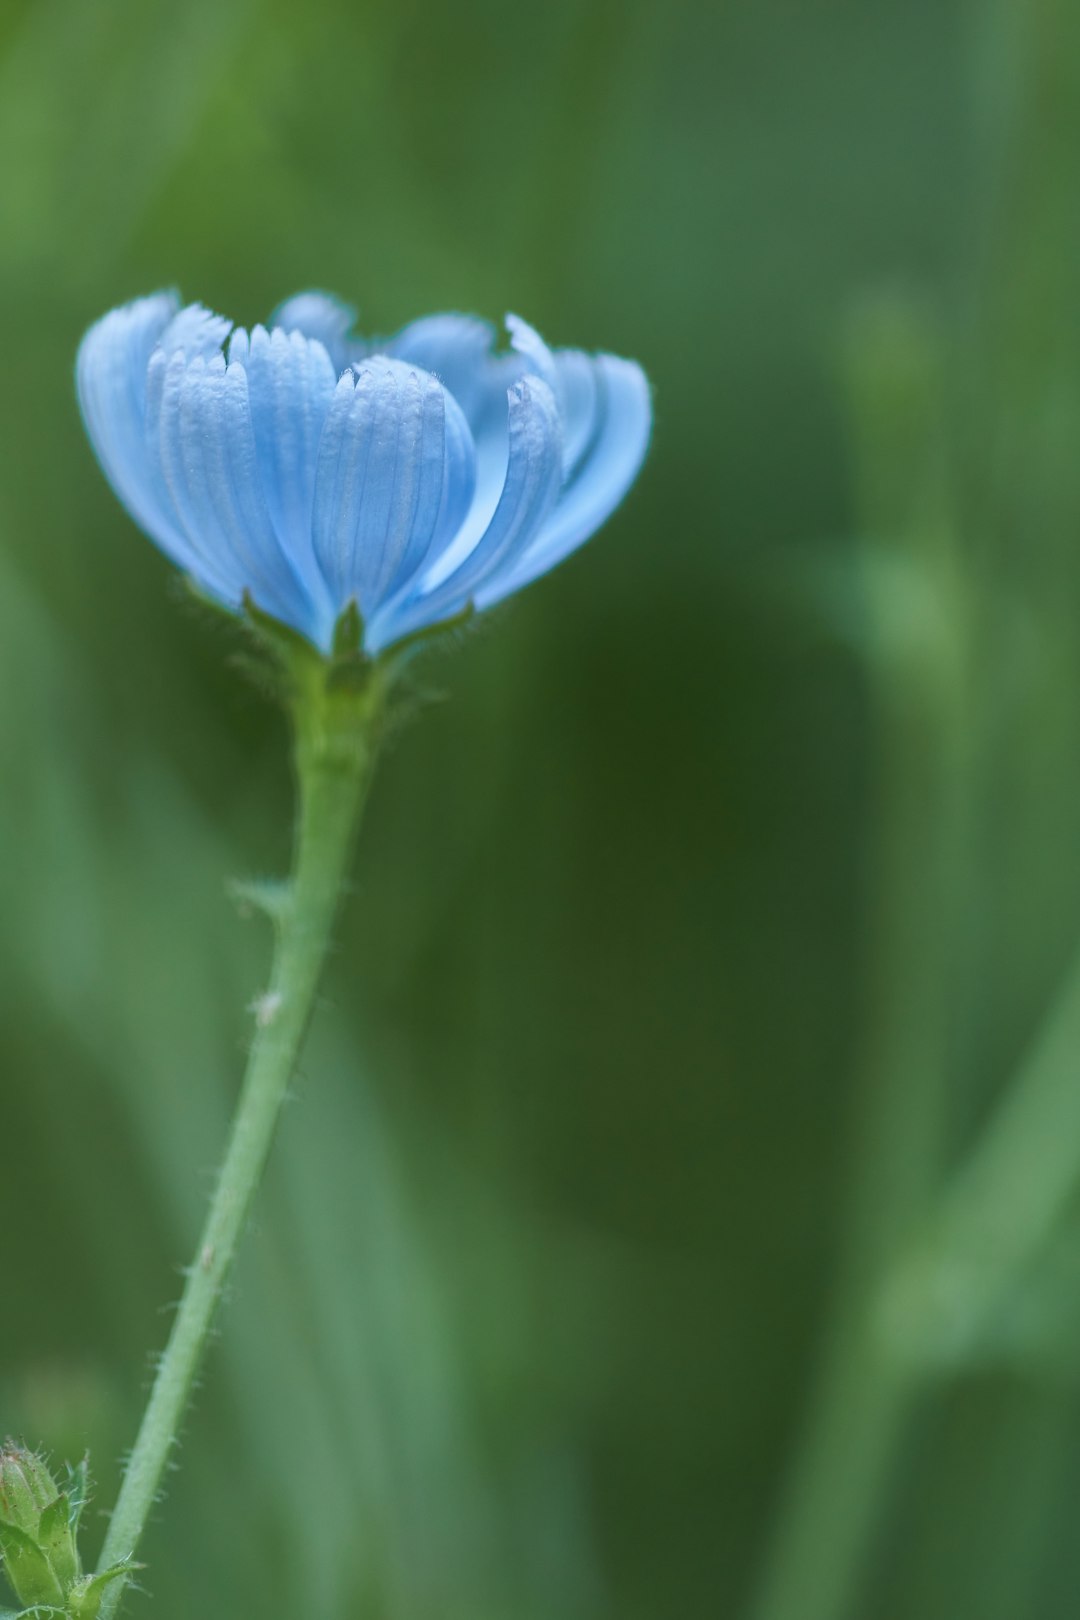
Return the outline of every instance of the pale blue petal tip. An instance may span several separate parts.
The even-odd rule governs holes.
[[[454,617],[466,608],[492,606],[552,568],[599,528],[627,493],[645,458],[652,426],[651,393],[640,366],[614,356],[553,349],[521,317],[507,316],[510,353],[497,351],[495,329],[474,317],[452,314],[425,316],[385,341],[355,335],[355,310],[324,292],[302,292],[277,308],[269,327],[235,328],[229,320],[166,291],[120,307],[93,325],[80,346],[76,370],[78,396],[88,436],[111,485],[137,524],[204,590],[234,609],[246,598],[329,651],[335,622],[351,601],[360,606],[369,654]]]

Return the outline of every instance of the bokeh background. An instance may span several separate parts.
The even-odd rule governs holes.
[[[432,702],[384,758],[325,995],[253,1231],[129,1611],[169,1619],[302,1615],[305,1620],[916,1620],[1056,1620],[1079,1601],[1080,1006],[1070,970],[1080,916],[1080,16],[1072,0],[559,0],[533,6],[427,0],[2,0],[0,32],[0,1430],[91,1461],[107,1508],[217,1162],[269,949],[261,924],[233,915],[225,879],[283,870],[292,814],[282,723],[231,665],[235,641],[193,607],[112,498],[80,432],[71,371],[81,330],[112,304],[170,283],[249,324],[305,285],[338,290],[377,332],[435,308],[524,313],[551,340],[637,356],[655,382],[656,441],[641,483],[601,537],[425,674]],[[916,1261],[957,1185],[974,1189],[927,1287]]]

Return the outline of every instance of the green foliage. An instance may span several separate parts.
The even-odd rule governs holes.
[[[42,1457],[9,1441],[0,1451],[0,1559],[8,1582],[24,1606],[20,1618],[56,1616],[66,1620],[96,1620],[102,1595],[126,1570],[118,1565],[95,1576],[83,1575],[77,1540],[80,1519],[90,1493],[87,1461],[65,1469],[64,1488],[58,1486]],[[14,1611],[0,1611],[9,1617]]]
[[[71,1509],[68,1499],[61,1493],[42,1458],[9,1442],[0,1452],[0,1554],[8,1581],[25,1606],[64,1605],[68,1594],[81,1573]]]

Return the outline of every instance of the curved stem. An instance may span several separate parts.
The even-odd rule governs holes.
[[[789,1490],[787,1518],[755,1620],[835,1620],[851,1611],[852,1589],[911,1406],[934,1375],[960,1369],[973,1357],[1015,1288],[1059,1230],[1080,1181],[1080,1063],[1080,961],[1078,955],[1029,1053],[976,1143],[926,1217],[925,1226],[864,1291],[834,1335],[811,1424]]]
[[[161,1484],[207,1344],[210,1328],[260,1181],[312,1009],[375,751],[381,692],[374,676],[365,685],[334,687],[325,662],[296,657],[293,666],[293,713],[299,812],[291,882],[277,895],[262,897],[278,931],[270,988],[256,1005],[256,1033],[228,1145],[210,1207],[111,1520],[98,1568],[101,1572],[133,1559]],[[100,1620],[113,1620],[126,1581],[118,1578],[102,1597]]]
[[[977,1351],[1019,1282],[1031,1271],[1063,1226],[1080,1180],[1080,956],[1078,952],[1026,1056],[967,1157],[955,1173],[927,1224],[886,1276],[878,1307],[894,1337],[909,1351],[944,1369],[961,1366]]]
[[[780,1530],[753,1614],[757,1620],[840,1620],[851,1612],[853,1592],[881,1507],[912,1400],[921,1386],[918,1369],[891,1356],[873,1321],[854,1312],[834,1333],[787,1490]]]
[[[852,1612],[921,1382],[914,1366],[895,1359],[877,1323],[878,1290],[940,1192],[955,994],[955,945],[963,912],[967,823],[970,590],[957,549],[942,443],[939,368],[932,334],[911,306],[890,301],[862,315],[852,365],[866,534],[860,559],[865,602],[876,794],[865,1020],[857,1068],[856,1119],[840,1263],[817,1370],[792,1465],[783,1481],[771,1546],[748,1612],[754,1620],[846,1620]]]

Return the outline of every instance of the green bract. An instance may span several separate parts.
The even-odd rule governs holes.
[[[104,1590],[128,1568],[120,1564],[96,1576],[83,1576],[77,1543],[78,1523],[89,1492],[86,1463],[65,1471],[64,1485],[58,1485],[41,1456],[9,1441],[0,1450],[0,1555],[8,1582],[24,1608],[20,1611],[0,1610],[0,1620],[9,1620],[17,1611],[23,1620],[46,1620],[49,1616],[72,1620],[96,1620]]]

